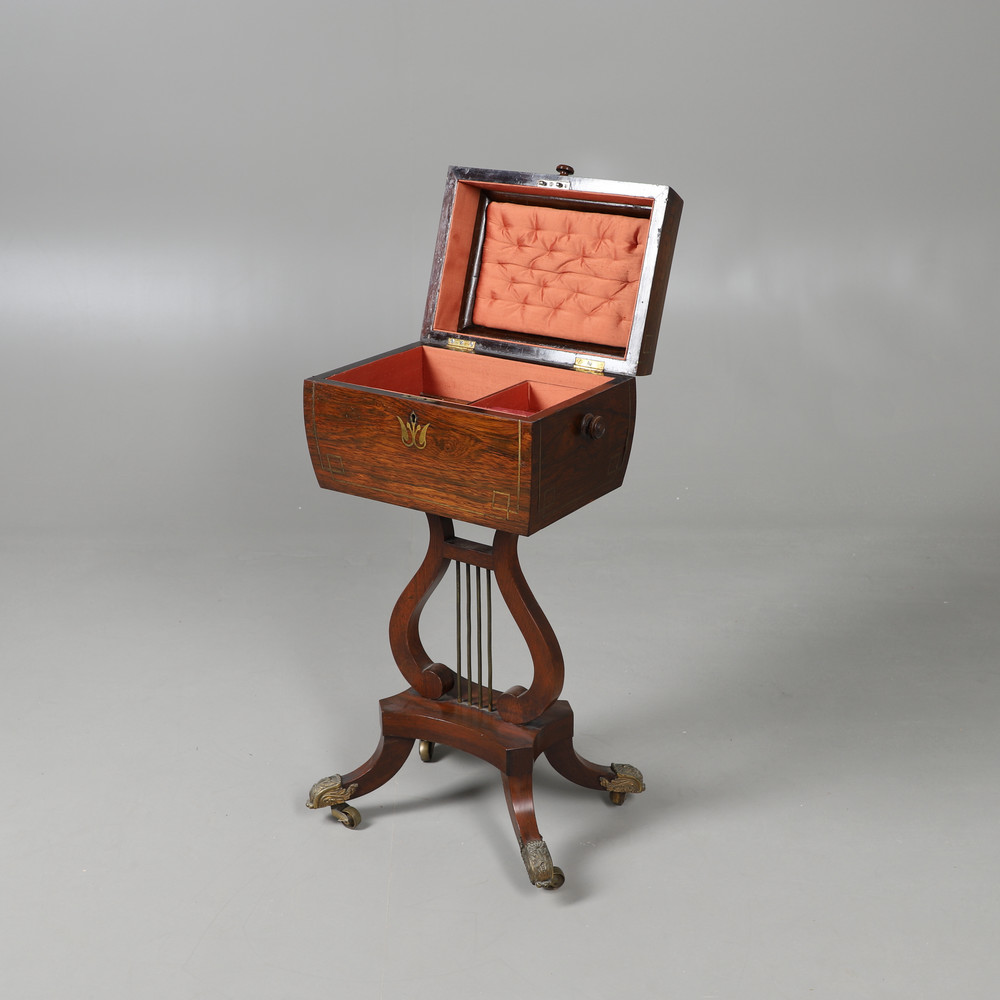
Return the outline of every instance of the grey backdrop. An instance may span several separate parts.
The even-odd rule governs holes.
[[[234,996],[293,996],[322,983],[304,957],[264,959],[278,916],[247,955],[235,949],[247,920],[227,909],[247,882],[212,883],[234,849],[228,839],[204,866],[205,893],[165,875],[152,893],[177,919],[141,935],[122,914],[147,897],[133,880],[173,856],[180,870],[213,839],[213,809],[227,794],[210,775],[236,757],[226,725],[286,749],[274,787],[284,813],[234,792],[234,820],[317,837],[316,853],[344,849],[341,837],[296,811],[303,790],[337,760],[349,770],[371,750],[374,699],[396,689],[383,644],[384,612],[421,553],[423,528],[415,514],[319,491],[310,471],[299,414],[301,378],[405,343],[418,335],[447,165],[539,170],[567,161],[582,175],[672,184],[686,201],[654,373],[640,382],[637,437],[624,489],[525,544],[544,607],[554,601],[563,633],[583,606],[609,601],[603,652],[680,642],[687,654],[690,716],[674,716],[677,733],[713,704],[712,662],[695,651],[770,604],[766,569],[781,561],[783,628],[802,629],[865,586],[874,604],[860,614],[898,668],[920,661],[922,684],[953,672],[924,708],[950,703],[955,733],[969,732],[964,712],[998,705],[995,670],[1000,412],[998,314],[1000,132],[997,5],[977,0],[700,2],[267,2],[263,0],[6,2],[0,11],[0,504],[5,644],[8,848],[16,891],[6,965],[22,996]],[[952,977],[931,961],[909,980],[906,945],[892,959],[844,922],[847,962],[822,969],[824,926],[798,972],[780,957],[806,918],[782,909],[772,946],[714,939],[719,915],[709,909],[685,956],[662,968],[654,941],[632,963],[633,987],[673,981],[677,996],[936,996]],[[383,927],[420,919],[420,904],[400,915],[379,895],[351,947],[376,942],[355,996],[425,996],[390,959],[410,940]],[[64,861],[74,832],[52,830],[60,809],[94,810],[94,773],[105,774],[101,809],[85,824],[115,876],[92,896],[71,887],[90,860]],[[965,676],[946,652],[919,659],[937,633],[896,641],[951,601],[950,637],[975,644],[975,669]],[[149,844],[122,870],[115,855],[141,840],[166,780],[171,809],[202,833]],[[567,955],[577,972],[530,995],[583,996],[604,983],[592,945]],[[504,868],[510,831],[478,865],[511,897],[511,913],[541,905]],[[634,702],[575,688],[604,723],[610,755]],[[437,908],[452,915],[499,906],[488,887],[441,888]],[[997,963],[986,945],[961,963],[966,996],[985,996]],[[329,641],[374,665],[344,693],[344,666],[319,670]],[[655,870],[627,911],[662,925]],[[148,776],[166,743],[177,754],[203,754],[196,768]],[[968,753],[989,776],[995,760],[988,711]],[[730,664],[774,663],[736,627]],[[887,907],[884,923],[937,905],[936,889]],[[75,934],[111,920],[127,938],[128,963],[109,937],[83,942]],[[564,938],[586,933],[595,911],[559,909]],[[500,995],[459,975],[435,995]],[[606,915],[616,899],[595,861],[588,877]],[[881,571],[898,586],[900,617],[883,616]],[[996,904],[975,896],[975,928],[996,930]],[[934,953],[938,927],[914,931],[914,952]],[[72,973],[52,952],[72,955],[81,986],[58,992]],[[668,702],[669,673],[640,677]],[[399,815],[400,832],[421,822],[417,804]],[[594,653],[594,639],[566,641],[580,659]],[[273,887],[287,884],[287,870],[263,864]],[[214,927],[212,958],[190,964]],[[788,673],[807,677],[815,661],[804,655]],[[106,832],[131,815],[134,838]],[[239,771],[248,787],[265,780],[257,770]],[[726,950],[743,955],[727,980]],[[606,537],[594,556],[579,540]],[[653,747],[660,722],[643,717]],[[318,874],[316,894],[337,896]]]
[[[998,480],[993,448],[1000,422],[997,370],[997,72],[989,55],[998,18],[989,3],[863,3],[543,4],[115,3],[5,4],[3,17],[2,260],[4,516],[19,527],[144,530],[151,518],[187,532],[243,521],[324,526],[328,509],[310,489],[295,409],[298,376],[401,344],[418,333],[445,169],[449,163],[546,170],[565,160],[586,175],[671,183],[687,201],[655,374],[641,386],[642,422],[625,505],[637,515],[654,513],[650,495],[671,495],[669,517],[819,521],[858,517],[992,520]]]

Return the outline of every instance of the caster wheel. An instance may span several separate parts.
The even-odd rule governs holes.
[[[421,761],[426,763],[432,761],[433,759],[435,744],[429,741],[421,740],[419,744],[419,754]]]
[[[335,818],[346,827],[350,829],[355,829],[361,824],[361,814],[355,807],[348,805],[343,805],[339,808],[335,808],[331,807],[331,811]]]
[[[624,804],[627,794],[628,793],[616,791],[610,791],[609,797],[612,804],[618,806]]]
[[[536,883],[537,887],[548,890],[554,890],[559,888],[565,883],[565,877],[563,872],[559,867],[553,866],[553,873],[550,879],[543,882]]]

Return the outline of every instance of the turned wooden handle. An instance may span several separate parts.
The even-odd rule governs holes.
[[[581,434],[595,440],[599,439],[604,436],[607,430],[607,426],[605,420],[601,416],[588,413],[583,418],[581,425]]]

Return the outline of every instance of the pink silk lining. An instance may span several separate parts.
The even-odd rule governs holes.
[[[473,316],[475,325],[617,347],[627,347],[649,225],[648,220],[625,216],[495,202],[487,207],[486,231]]]

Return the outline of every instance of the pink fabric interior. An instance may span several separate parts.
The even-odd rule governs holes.
[[[493,201],[487,206],[486,231],[472,321],[480,326],[618,347],[628,344],[649,224],[647,219]]]
[[[436,348],[415,347],[361,365],[331,377],[333,381],[369,387],[402,394],[460,401],[505,412],[535,413],[609,381],[604,375],[545,367],[545,383],[537,381],[540,365]]]
[[[523,415],[530,415],[541,411],[570,399],[581,391],[581,387],[569,387],[534,381],[524,381],[487,397],[476,400],[475,405],[495,410]]]

